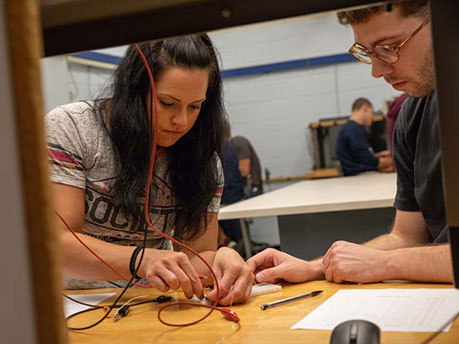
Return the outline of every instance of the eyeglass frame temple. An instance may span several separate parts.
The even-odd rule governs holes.
[[[398,55],[398,52],[401,48],[404,45],[418,33],[430,20],[430,18],[427,18],[412,34],[403,41],[397,45],[396,49],[394,49],[397,53]],[[385,45],[382,46],[385,47]]]

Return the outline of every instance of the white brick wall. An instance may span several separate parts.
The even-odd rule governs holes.
[[[353,101],[358,97],[367,97],[373,102],[376,109],[380,109],[384,100],[389,99],[398,94],[382,80],[376,80],[371,77],[370,66],[355,62],[314,68],[290,70],[265,74],[228,78],[224,78],[225,102],[232,126],[233,135],[243,135],[251,141],[260,157],[263,169],[268,168],[271,172],[271,177],[303,175],[313,167],[309,153],[309,137],[308,124],[324,117],[341,116],[348,115]],[[287,61],[345,53],[354,40],[351,28],[339,25],[334,14],[323,14],[314,16],[296,18],[217,31],[210,34],[221,56],[223,69],[240,68]],[[105,83],[111,75],[111,71],[71,64],[68,73],[61,73],[60,77],[67,81],[69,87],[66,91],[69,95],[68,101],[90,99],[100,95]],[[277,222],[273,219],[255,220],[252,233],[256,240],[269,242],[273,244],[278,243]],[[67,101],[61,97],[53,100],[53,92],[50,88],[48,79],[47,95],[48,103],[55,105]],[[120,56],[124,54],[125,47],[100,50],[101,52]]]
[[[309,133],[308,124],[324,117],[343,116],[349,114],[352,102],[359,97],[368,97],[374,104],[376,109],[382,108],[383,101],[392,97],[396,94],[384,81],[371,78],[369,66],[355,62],[317,68],[287,71],[268,74],[225,79],[225,103],[232,125],[233,135],[243,135],[250,140],[259,154],[263,167],[271,170],[271,176],[292,176],[303,175],[313,167],[308,152]]]
[[[272,177],[303,175],[313,167],[308,152],[309,133],[307,129],[310,122],[317,121],[321,118],[349,114],[352,102],[358,97],[368,97],[374,104],[376,109],[381,108],[383,101],[398,94],[382,80],[376,80],[371,77],[369,66],[356,62],[306,69],[299,69],[263,74],[229,78],[224,78],[225,103],[233,128],[233,134],[246,136],[256,148],[263,166],[269,169]],[[296,18],[221,30],[210,34],[221,56],[223,69],[232,69],[320,56],[345,53],[353,40],[352,30],[339,24],[333,13]],[[53,106],[68,101],[91,99],[101,94],[111,74],[110,71],[73,64],[69,64],[69,73],[49,73],[45,75],[47,102]],[[116,47],[99,51],[121,57],[124,53],[125,47]],[[59,78],[66,80],[69,89],[65,90],[62,84],[53,91],[50,84],[58,85]],[[62,58],[59,58],[60,67],[62,70]],[[65,91],[68,97],[62,96]]]
[[[232,28],[211,33],[212,38],[222,56],[224,69],[230,69],[277,62],[342,53],[347,51],[352,40],[352,32],[349,27],[339,25],[334,14],[330,13],[308,16],[251,25],[239,28]]]
[[[69,84],[71,97],[69,101],[90,100],[104,95],[104,91],[110,84],[110,79],[112,76],[112,71],[77,64],[69,63]]]

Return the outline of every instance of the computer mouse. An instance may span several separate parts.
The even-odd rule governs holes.
[[[336,326],[332,332],[330,344],[380,344],[380,328],[375,324],[371,322],[364,320],[351,320],[342,323]]]

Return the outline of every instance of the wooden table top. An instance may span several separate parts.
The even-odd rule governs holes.
[[[284,284],[281,292],[256,297],[246,304],[231,307],[241,319],[239,324],[225,320],[220,312],[215,312],[200,324],[183,328],[168,327],[159,322],[157,316],[158,305],[152,303],[133,307],[128,315],[117,322],[107,319],[94,328],[84,331],[69,331],[69,343],[74,344],[85,343],[106,344],[129,343],[251,343],[329,343],[331,331],[319,330],[290,330],[291,326],[300,320],[340,289],[414,288],[453,288],[448,284],[386,283],[359,285],[340,285],[323,281],[315,281],[299,284]],[[381,343],[420,343],[432,333],[423,332],[382,332]],[[174,307],[163,312],[165,320],[180,322],[196,320],[206,309],[197,307],[185,308]],[[260,305],[266,303],[307,292],[314,290],[325,290],[321,295],[263,311],[260,310]],[[69,321],[69,326],[85,326],[102,317],[102,311],[98,310],[75,317]],[[442,333],[435,339],[434,344],[459,342],[459,320],[456,320],[449,332]],[[156,290],[132,288],[127,293],[124,300],[141,295],[160,296]],[[118,291],[118,289],[109,290],[75,291],[70,293],[90,293]],[[183,299],[182,292],[173,292],[169,295]]]

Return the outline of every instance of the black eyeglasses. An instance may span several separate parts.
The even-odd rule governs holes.
[[[355,56],[358,60],[367,64],[371,64],[372,62],[371,58],[372,56],[378,59],[383,62],[391,64],[395,64],[399,60],[400,56],[399,50],[411,39],[429,22],[430,18],[428,18],[408,37],[400,43],[395,45],[376,45],[373,50],[367,48],[357,43],[354,43],[349,50],[350,53]]]

